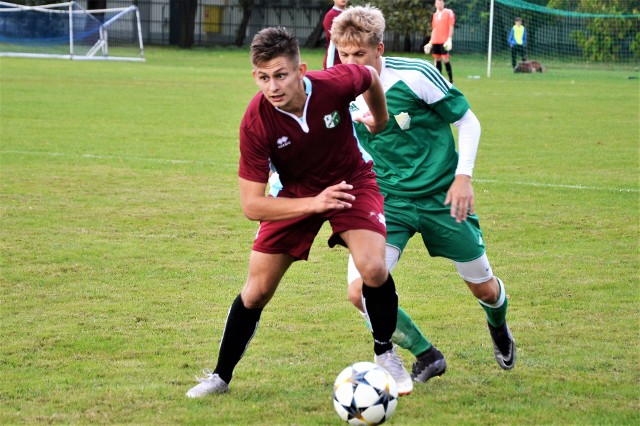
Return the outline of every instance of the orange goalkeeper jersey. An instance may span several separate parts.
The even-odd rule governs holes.
[[[445,8],[443,10],[434,12],[432,19],[432,31],[430,43],[433,44],[444,44],[447,39],[450,35],[450,27],[455,24],[455,17],[454,13],[451,9]]]

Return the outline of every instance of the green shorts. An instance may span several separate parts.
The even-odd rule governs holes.
[[[406,246],[410,238],[417,232],[421,234],[425,246],[432,257],[441,256],[459,262],[470,262],[480,257],[486,252],[477,215],[469,215],[466,221],[459,223],[450,215],[450,206],[445,206],[446,192],[442,192],[428,197],[415,199],[386,194],[384,203],[387,232],[387,244],[396,247],[402,252]]]

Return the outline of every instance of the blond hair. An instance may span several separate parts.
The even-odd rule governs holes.
[[[385,19],[382,13],[377,7],[366,4],[365,6],[357,6],[348,8],[334,19],[331,29],[331,39],[336,46],[360,45],[366,45],[370,47],[377,47],[383,40],[383,36],[385,28]]]

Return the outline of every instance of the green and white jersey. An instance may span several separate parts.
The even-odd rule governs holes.
[[[384,87],[390,119],[385,129],[379,134],[371,135],[362,123],[355,123],[358,138],[363,147],[373,158],[375,171],[382,192],[410,198],[417,198],[448,190],[454,178],[458,157],[450,124],[462,118],[470,107],[463,94],[442,77],[438,70],[425,60],[408,58],[383,57],[380,77]],[[352,119],[370,112],[361,94],[351,105]]]

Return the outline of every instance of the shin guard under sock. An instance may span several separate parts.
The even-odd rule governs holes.
[[[393,279],[389,273],[386,283],[379,287],[371,287],[363,283],[362,293],[363,305],[370,320],[373,332],[374,342],[374,351],[376,355],[380,355],[393,348],[392,339],[393,332],[395,331],[397,319],[398,299]]]
[[[227,384],[230,383],[234,369],[246,350],[257,329],[262,310],[262,308],[256,309],[246,309],[239,294],[232,304],[228,314],[222,339],[220,346],[220,350],[217,364],[214,370]]]
[[[403,309],[399,307],[398,311],[396,329],[392,337],[392,341],[401,347],[410,351],[416,357],[426,351],[431,347],[431,343],[426,338],[411,318]]]

